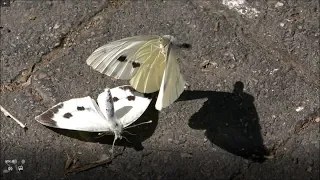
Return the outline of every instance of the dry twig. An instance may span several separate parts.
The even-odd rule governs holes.
[[[114,159],[119,156],[122,155],[125,149],[125,146],[123,150],[123,151],[115,155],[111,158],[105,159],[106,160],[101,160],[91,163],[85,165],[77,168],[73,168],[72,170],[72,168],[67,171],[66,174],[77,173],[88,170],[92,169],[96,167],[103,166],[101,165],[106,165],[112,162],[113,160]]]
[[[10,118],[11,118],[21,126],[22,128],[27,129],[27,127],[25,125],[12,115],[5,109],[0,105],[0,109],[3,113],[4,115]]]

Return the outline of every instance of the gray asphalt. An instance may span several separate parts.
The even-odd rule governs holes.
[[[305,1],[258,1],[230,0],[208,1],[203,0],[97,1],[51,1],[16,1],[1,7],[1,105],[29,128],[25,131],[11,119],[1,114],[0,132],[1,138],[0,170],[2,179],[233,179],[319,179],[319,122],[320,118],[319,97],[319,2],[315,0]],[[138,135],[128,137],[131,143],[124,140],[116,144],[115,151],[120,152],[126,147],[123,153],[106,166],[98,167],[87,171],[65,175],[65,164],[68,158],[76,155],[78,160],[75,166],[81,166],[109,156],[113,137],[93,138],[93,134],[50,129],[36,122],[34,117],[59,102],[78,97],[91,96],[95,98],[106,87],[115,87],[129,82],[121,80],[116,80],[98,73],[85,64],[85,60],[94,50],[108,42],[131,36],[148,34],[161,35],[169,34],[176,37],[180,42],[192,44],[192,49],[181,51],[180,67],[189,86],[175,103],[159,112],[154,109],[154,101],[139,121],[152,120],[152,124],[140,126],[132,131]],[[4,160],[18,160],[18,166],[24,158],[23,171],[5,172],[8,167]]]

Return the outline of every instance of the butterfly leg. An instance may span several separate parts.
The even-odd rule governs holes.
[[[114,145],[117,138],[115,137],[113,142],[112,147],[109,152],[112,153],[112,159],[114,156]]]

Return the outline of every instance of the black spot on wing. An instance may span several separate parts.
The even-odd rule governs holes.
[[[56,121],[55,121],[52,119],[54,115],[53,111],[50,110],[46,112],[39,116],[39,117],[38,121],[46,125],[52,126],[56,126]]]
[[[121,88],[119,89],[125,90],[129,90],[133,92],[136,90],[132,87],[130,86],[123,86],[118,88]]]
[[[141,64],[137,62],[132,62],[133,69],[134,68],[140,67]]]
[[[63,107],[63,103],[61,103],[57,105],[52,108],[51,110],[53,113],[57,113],[59,110],[59,109]]]
[[[39,116],[38,121],[46,125],[52,126],[56,126],[56,121],[53,120],[54,114],[58,113],[59,109],[61,109],[63,107],[63,103],[59,103],[59,104],[51,108],[51,109]]]
[[[54,114],[50,109],[49,111],[48,111],[40,116],[41,119],[49,119],[53,118]]]
[[[120,98],[114,97],[113,98],[113,102],[117,102],[119,99]]]
[[[128,60],[126,58],[128,57],[124,55],[121,55],[120,58],[119,56],[117,60],[121,62],[126,62]]]
[[[68,119],[73,116],[72,115],[71,113],[66,113],[63,115],[63,117]]]
[[[82,111],[86,109],[82,106],[78,106],[77,109],[78,111]]]
[[[134,101],[135,100],[135,96],[129,96],[126,98],[130,101]]]

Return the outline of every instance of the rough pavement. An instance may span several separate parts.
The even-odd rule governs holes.
[[[1,114],[1,152],[0,161],[1,179],[89,179],[170,179],[319,179],[319,20],[319,4],[317,0],[303,1],[286,0],[262,2],[238,0],[205,1],[201,0],[105,1],[94,1],[90,3],[67,0],[63,1],[16,1],[1,9],[1,105],[28,126],[26,132],[12,120]],[[95,139],[91,133],[63,131],[47,128],[36,122],[34,117],[58,102],[77,97],[91,96],[96,97],[106,86],[113,87],[128,83],[99,74],[86,65],[85,60],[96,48],[108,42],[135,35],[146,35],[148,34],[162,35],[167,34],[175,36],[179,41],[191,44],[193,49],[182,51],[180,65],[186,80],[190,86],[174,104],[158,113],[152,104],[138,122],[153,119],[153,124],[140,126],[131,131],[138,135],[128,137],[132,143],[118,142],[115,149],[119,153],[125,145],[125,152],[106,167],[100,167],[80,173],[65,175],[65,164],[68,156],[78,156],[78,166],[93,162],[110,155],[112,136]],[[23,172],[4,172],[8,167],[4,160],[25,160]]]

